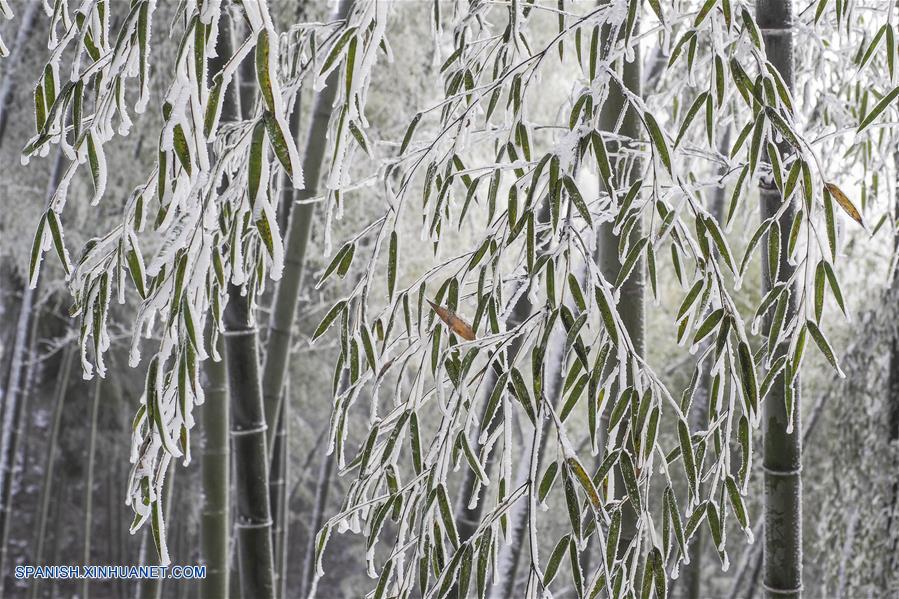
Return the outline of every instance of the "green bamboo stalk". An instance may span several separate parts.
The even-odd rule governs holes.
[[[210,357],[203,364],[205,401],[201,411],[203,426],[203,446],[201,460],[203,501],[201,511],[201,557],[207,568],[206,578],[199,583],[200,596],[205,599],[227,599],[231,593],[229,579],[231,567],[230,551],[231,519],[231,488],[230,401],[225,360],[222,356],[217,362]],[[229,18],[221,18],[219,26],[219,36],[216,42],[216,56],[210,59],[208,67],[210,73],[219,73],[232,53],[233,41],[233,24]],[[225,92],[221,118],[225,121],[235,121],[238,117],[238,96],[234,87],[230,85]],[[211,321],[203,333],[210,347],[213,342]],[[223,350],[221,339],[215,339],[216,347],[209,354],[221,356]]]
[[[4,409],[0,447],[0,489],[3,505],[0,509],[0,530],[0,589],[0,597],[3,597],[8,548],[8,518],[12,496],[13,466],[17,452],[19,420],[22,414],[22,404],[27,397],[27,389],[23,388],[24,357],[31,319],[36,318],[34,306],[38,293],[25,282],[23,286],[23,294],[17,323],[9,376],[3,397]],[[45,195],[49,199],[55,191],[63,172],[63,153],[60,149],[55,156]]]
[[[282,402],[277,428],[273,441],[272,473],[269,490],[273,523],[273,548],[275,559],[275,580],[277,596],[282,598],[286,597],[285,593],[287,548],[286,544],[288,523],[286,517],[286,483],[288,455],[288,425],[286,415],[282,413],[287,409],[288,402]]]
[[[267,427],[260,381],[260,368],[258,330],[252,317],[247,297],[242,295],[239,287],[229,283],[228,300],[223,319],[226,331],[224,337],[226,367],[231,399],[231,433],[235,468],[237,551],[241,596],[263,599],[274,599],[274,557],[272,543],[272,521],[269,497],[269,455],[266,434]],[[250,118],[255,98],[256,89],[252,82],[255,75],[253,57],[249,55],[242,63],[238,73],[239,104],[228,98],[223,106],[222,120],[234,120],[239,113],[244,120]]]
[[[92,532],[93,488],[95,468],[95,455],[99,407],[101,392],[101,378],[95,375],[93,399],[92,399],[87,460],[88,468],[88,475],[85,484],[84,538],[83,545],[83,564],[86,566],[90,564],[91,556]],[[82,595],[85,599],[89,598],[89,588],[90,578],[84,577],[82,584]]]
[[[289,354],[289,348],[299,291],[303,276],[305,256],[310,234],[315,204],[306,202],[318,196],[322,167],[326,153],[328,128],[338,85],[339,69],[335,69],[326,80],[326,86],[316,94],[311,123],[307,133],[302,166],[305,188],[294,193],[294,205],[289,211],[285,247],[284,269],[276,290],[271,312],[266,355],[262,378],[266,421],[275,424],[282,400],[282,392]],[[334,20],[345,19],[354,0],[341,0],[334,15]]]
[[[899,438],[899,338],[894,330],[890,340],[888,384],[888,441],[892,446]],[[895,571],[897,563],[897,545],[899,541],[894,531],[899,501],[899,479],[892,482],[888,508],[887,537],[890,541],[890,550],[888,554],[887,566],[884,570],[885,574]],[[897,195],[894,201],[894,219],[899,217],[899,149],[893,153],[894,169],[897,185],[895,189]],[[892,276],[891,288],[890,292],[893,298],[899,297],[899,272],[893,271]],[[899,232],[895,232],[893,243],[894,254],[899,250]]]
[[[227,599],[229,595],[229,536],[231,528],[230,507],[230,440],[229,435],[230,411],[225,364],[223,360],[215,361],[209,359],[204,362],[205,383],[205,402],[202,409],[204,443],[201,458],[203,504],[201,515],[201,530],[202,558],[207,568],[206,577],[200,583],[200,596],[204,599]]]
[[[310,535],[307,541],[298,595],[302,599],[308,598],[315,576],[314,566],[315,558],[315,533],[321,528],[324,518],[324,512],[330,487],[335,456],[333,452],[323,456],[319,472],[309,529]]]
[[[38,523],[36,530],[35,542],[34,565],[43,565],[43,553],[46,534],[50,500],[54,477],[55,455],[58,444],[59,436],[69,380],[71,375],[75,346],[69,343],[64,351],[54,394],[55,404],[53,417],[46,454],[43,481],[40,493]],[[38,583],[39,579],[33,578],[31,584],[30,595],[32,599],[37,596]]]
[[[31,319],[27,336],[28,344],[25,363],[23,367],[25,372],[23,384],[17,386],[19,399],[11,410],[13,426],[10,437],[10,446],[4,463],[7,473],[2,491],[2,509],[0,509],[0,573],[5,572],[9,557],[10,533],[12,526],[13,505],[19,479],[23,473],[25,462],[22,448],[23,434],[23,426],[28,410],[28,402],[32,394],[36,367],[36,344],[38,339],[39,309],[35,304],[30,307]]]
[[[9,108],[15,86],[17,68],[22,62],[22,53],[29,38],[34,29],[33,25],[37,16],[40,3],[36,2],[25,2],[21,19],[16,31],[16,36],[9,55],[4,61],[4,75],[0,85],[0,145],[4,138],[9,116]]]
[[[232,426],[231,431],[235,463],[235,481],[237,486],[236,519],[241,596],[263,599],[274,599],[274,560],[272,544],[272,522],[269,500],[269,464],[266,437],[266,426],[259,375],[259,358],[256,326],[250,323],[250,310],[247,299],[236,286],[230,285],[228,304],[224,312],[225,329],[225,352],[229,386],[231,394]]]
[[[644,313],[645,259],[641,256],[629,277],[623,282],[617,306],[617,311],[637,353],[642,356],[645,352],[645,317]],[[643,131],[639,114],[630,106],[622,89],[615,83],[610,83],[609,94],[600,112],[600,128],[605,131],[614,131],[623,112],[624,116],[618,133],[628,139],[639,139]],[[610,281],[615,281],[622,266],[618,253],[621,240],[614,232],[611,223],[602,223],[598,230],[597,261],[604,277]],[[621,145],[615,141],[608,145],[613,169],[617,174],[618,187],[626,188],[640,177],[641,167],[639,157],[623,161],[620,155]],[[642,96],[642,71],[640,46],[634,45],[632,58],[621,65],[622,81],[629,92],[637,96]],[[637,515],[628,501],[622,509],[622,523],[618,551],[620,557],[624,553],[635,537]],[[631,243],[643,237],[643,228],[639,218],[630,233]],[[620,469],[616,467],[614,473],[616,493],[624,489]],[[603,435],[607,431],[609,414],[607,409],[602,415],[600,428]],[[611,43],[609,30],[604,27],[602,47],[610,47]],[[633,36],[637,36],[639,29],[639,19],[634,28]]]
[[[764,581],[766,596],[779,599],[800,597],[802,586],[801,448],[800,391],[799,376],[794,381],[793,435],[786,432],[789,419],[785,406],[783,373],[775,379],[763,408],[764,437],[764,486],[765,490]],[[793,87],[792,25],[792,0],[758,0],[756,7],[756,20],[762,32],[767,58],[777,70],[789,90]],[[759,186],[761,219],[768,219],[780,211],[781,247],[786,247],[795,209],[792,205],[783,210],[783,199],[773,182],[763,178]],[[777,282],[789,282],[795,270],[787,259],[786,252],[781,252],[777,281],[769,274],[767,254],[763,260],[763,292],[767,292]],[[790,322],[797,314],[796,293],[791,293],[786,319]],[[787,350],[784,343],[775,350],[779,356]],[[770,314],[765,329],[770,330]],[[785,155],[790,151],[788,147],[782,147]]]

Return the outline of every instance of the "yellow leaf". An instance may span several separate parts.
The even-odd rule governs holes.
[[[444,323],[455,333],[464,339],[470,341],[476,340],[476,336],[471,326],[452,311],[437,305],[429,300],[427,300],[431,307]]]
[[[846,213],[854,220],[864,227],[865,226],[861,215],[856,207],[842,191],[842,190],[833,183],[829,183],[825,182],[824,187],[834,198]]]

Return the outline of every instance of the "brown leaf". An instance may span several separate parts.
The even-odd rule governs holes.
[[[825,189],[830,193],[846,213],[854,220],[864,227],[865,226],[861,215],[855,206],[838,186],[833,183],[824,182]]]
[[[466,340],[471,341],[475,340],[476,336],[471,326],[452,311],[427,300],[429,304],[441,320],[456,334]]]

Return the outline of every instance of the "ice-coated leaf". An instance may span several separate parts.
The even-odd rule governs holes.
[[[808,330],[819,349],[840,377],[844,379],[845,375],[839,365],[837,358],[832,348],[824,335],[815,322],[807,319],[806,324]]]
[[[870,126],[899,95],[899,85],[883,96],[883,97],[867,114],[858,127],[856,131],[856,135],[860,133]]]
[[[555,577],[562,559],[569,544],[570,539],[570,535],[564,535],[558,542],[551,553],[547,566],[544,572],[543,585],[547,588]]]
[[[312,337],[312,341],[314,341],[328,330],[336,319],[346,308],[346,300],[341,300],[332,307],[322,320],[316,329]]]
[[[264,159],[265,129],[265,124],[261,119],[255,123],[252,133],[250,147],[249,159],[247,169],[248,188],[250,205],[254,205],[259,194],[260,185],[263,167],[262,163]]]
[[[594,224],[588,208],[574,180],[569,176],[565,174],[563,181],[566,189],[571,200],[584,220],[591,226]]]
[[[644,122],[658,156],[669,173],[672,173],[672,167],[669,149],[661,129],[651,113],[647,112],[644,115]]]
[[[255,64],[257,81],[267,110],[273,113],[276,112],[276,107],[274,95],[273,84],[271,77],[272,72],[270,62],[271,62],[270,33],[267,28],[263,28],[258,32],[255,51]]]

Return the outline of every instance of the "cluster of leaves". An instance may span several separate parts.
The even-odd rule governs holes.
[[[686,559],[685,545],[705,520],[725,568],[727,517],[731,515],[751,539],[745,497],[761,403],[775,384],[783,384],[787,413],[792,414],[808,338],[841,375],[837,357],[820,326],[827,294],[846,312],[836,268],[839,210],[864,227],[861,213],[819,158],[813,134],[831,126],[829,120],[798,112],[792,92],[765,55],[763,35],[745,2],[707,0],[696,10],[665,10],[652,1],[653,19],[637,1],[603,4],[585,14],[532,3],[474,4],[453,14],[453,43],[441,68],[445,98],[411,117],[400,151],[383,172],[391,199],[384,215],[359,235],[377,235],[373,256],[363,268],[365,282],[328,312],[314,336],[336,325],[341,335],[330,443],[343,473],[356,473],[341,511],[328,521],[318,537],[319,560],[332,530],[365,531],[370,575],[380,574],[374,596],[409,595],[416,586],[427,596],[443,596],[456,586],[466,590],[474,572],[478,594],[484,596],[517,503],[526,503],[530,561],[527,586],[529,597],[547,589],[567,554],[578,595],[666,592],[666,581]],[[691,384],[677,394],[666,388],[642,357],[622,305],[621,288],[646,265],[653,294],[665,253],[685,293],[676,312],[676,338],[700,354]],[[452,227],[472,218],[487,218],[475,245],[458,248],[409,286],[397,289],[397,265],[403,259],[396,227],[410,197],[421,189],[421,230],[437,252]],[[548,70],[571,64],[571,46],[583,89],[552,111],[571,114],[565,126],[538,127],[529,113]],[[621,68],[646,36],[666,50],[666,95],[645,99],[630,90]],[[461,539],[452,509],[452,472],[461,467],[472,469],[481,485],[460,503],[488,502],[474,534]],[[571,532],[560,538],[547,563],[540,559],[537,508],[559,495],[570,513]],[[780,209],[753,229],[740,259],[732,249],[751,219],[744,207],[754,185],[783,198]],[[346,447],[351,408],[366,385],[373,390],[367,436],[354,458]],[[748,312],[738,290],[756,254],[762,254],[769,290]],[[610,275],[596,266],[596,226],[609,222],[618,242],[619,271]],[[701,430],[692,430],[687,417],[703,373],[711,377],[709,415]],[[896,97],[891,91],[871,109],[852,114],[851,134],[866,133]],[[701,190],[727,184],[733,187],[723,223],[701,201]],[[381,310],[368,292],[379,261],[386,261],[387,304]],[[503,320],[523,293],[537,306],[529,318],[507,327]],[[597,195],[583,193],[577,171],[594,167],[604,189]],[[542,44],[530,37],[541,17],[558,20],[558,33]],[[327,272],[349,270],[357,237],[341,248]],[[593,537],[599,541],[597,570],[582,573],[580,557]],[[680,119],[651,105],[673,97],[689,107]],[[512,437],[519,414],[533,434],[524,449]],[[721,129],[733,128],[736,141],[723,153],[717,150]],[[557,338],[562,345],[561,367],[547,365],[550,347]],[[375,546],[386,535],[391,539],[384,559],[376,566]],[[380,414],[379,390],[395,380],[384,414]],[[567,418],[586,401],[586,417],[573,426]],[[472,325],[461,326],[457,314],[474,305]],[[690,127],[700,111],[706,115],[704,136]],[[629,112],[640,126],[634,134],[623,131]],[[583,438],[599,466],[586,467]],[[823,8],[796,27],[813,27],[823,12]],[[500,452],[498,473],[489,472],[492,452]],[[438,415],[433,427],[426,426],[423,411]],[[617,109],[610,98],[614,89],[624,97]],[[554,440],[555,459],[545,445]]]
[[[139,364],[142,338],[154,338],[141,405],[133,420],[132,467],[127,499],[136,513],[132,531],[151,520],[161,558],[168,561],[161,502],[164,475],[171,457],[190,459],[191,406],[203,402],[198,363],[208,358],[206,344],[223,332],[222,313],[231,291],[247,295],[252,307],[269,277],[277,281],[283,267],[283,249],[276,218],[277,188],[282,171],[298,188],[303,186],[300,158],[287,124],[295,94],[305,79],[323,80],[346,52],[348,23],[308,24],[279,35],[265,2],[245,3],[233,9],[214,1],[181,3],[170,26],[179,43],[169,85],[161,102],[163,121],[155,168],[124,202],[119,223],[88,242],[77,261],[71,260],[64,241],[62,218],[69,186],[80,166],[86,165],[94,186],[93,205],[103,199],[107,177],[104,144],[117,135],[129,134],[129,94],[135,94],[134,110],[141,114],[149,103],[150,44],[157,7],[153,0],[140,0],[127,5],[100,0],[84,3],[71,15],[67,3],[57,2],[49,17],[50,57],[34,90],[36,133],[23,151],[23,160],[48,154],[50,146],[58,144],[70,162],[39,223],[31,254],[30,282],[35,285],[44,253],[53,248],[61,261],[74,298],[73,315],[81,318],[81,360],[86,377],[106,374],[102,356],[109,348],[107,325],[110,298],[123,302],[129,286],[141,298],[134,325],[130,364]],[[241,75],[253,78],[258,95],[241,93],[241,100],[255,102],[246,121],[238,118],[237,80]],[[161,248],[146,262],[138,240],[143,233]],[[122,17],[113,42],[109,22]],[[364,22],[366,10],[359,10],[355,20]],[[127,7],[122,16],[109,13]],[[208,324],[212,339],[203,337]]]

